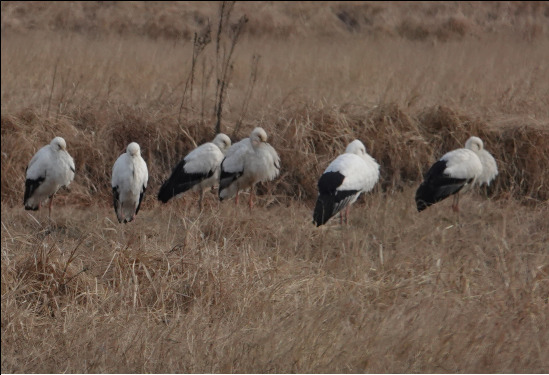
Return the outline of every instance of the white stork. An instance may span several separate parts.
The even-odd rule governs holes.
[[[267,135],[264,129],[260,127],[256,127],[251,133],[249,138],[246,138],[232,145],[227,151],[224,159],[221,164],[219,196],[221,201],[236,196],[234,204],[238,204],[238,191],[245,189],[250,188],[249,207],[252,208],[253,204],[252,198],[254,193],[254,187],[256,183],[261,182],[270,181],[277,177],[280,171],[280,159],[278,154],[274,148],[267,141]]]
[[[216,135],[213,141],[205,143],[196,148],[187,155],[175,166],[170,177],[164,182],[159,191],[157,199],[166,204],[170,199],[183,193],[189,190],[200,192],[199,207],[202,211],[202,202],[205,189],[212,187],[218,182],[220,174],[220,165],[224,157],[224,153],[231,145],[231,139],[226,135],[222,133]]]
[[[119,223],[123,223],[131,222],[135,217],[139,210],[147,187],[148,177],[148,172],[147,165],[141,156],[140,147],[137,143],[133,142],[127,146],[126,152],[119,156],[113,166],[111,183],[113,194],[113,204]]]
[[[57,192],[60,187],[67,187],[74,178],[75,172],[75,166],[73,158],[69,155],[66,149],[66,141],[61,137],[55,137],[49,144],[43,147],[32,157],[26,170],[26,175],[24,199],[24,205],[26,210],[38,210],[43,202],[49,198],[49,216],[51,219],[51,213],[54,194]]]
[[[418,211],[420,212],[432,205],[454,194],[452,208],[455,212],[459,212],[459,193],[468,191],[474,184],[488,184],[494,179],[497,174],[497,166],[492,156],[483,149],[483,143],[481,139],[477,137],[470,137],[467,141],[464,148],[456,149],[445,154],[436,162],[431,167],[426,174],[424,180],[417,190],[415,198]]]
[[[343,223],[343,219],[342,210],[345,209],[345,223],[348,223],[348,215],[350,206],[357,200],[361,193],[371,191],[379,179],[379,165],[366,151],[364,144],[359,140],[355,140],[347,146],[345,153],[339,156],[330,163],[318,181],[318,187],[319,193],[313,214],[313,222],[318,226],[322,225],[339,212],[340,214],[340,222]]]

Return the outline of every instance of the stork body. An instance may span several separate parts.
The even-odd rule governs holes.
[[[257,127],[252,132],[249,138],[246,138],[236,143],[229,148],[221,165],[219,196],[221,201],[235,197],[235,203],[238,204],[238,192],[242,190],[250,188],[251,190],[249,201],[250,210],[253,205],[253,200],[254,186],[259,182],[271,181],[279,175],[280,169],[280,158],[276,151],[271,145],[267,143],[267,135],[263,128]]]
[[[340,213],[340,221],[343,222],[342,214],[345,209],[345,222],[348,222],[348,214],[350,206],[354,203],[363,192],[367,192],[373,189],[379,178],[379,165],[371,156],[367,154],[364,144],[359,140],[355,140],[348,145],[345,153],[339,156],[330,163],[318,181],[318,189],[319,193],[313,213],[313,222],[318,226],[325,224],[327,221],[338,213]]]
[[[41,206],[43,202],[49,198],[49,216],[51,217],[52,204],[55,193],[62,187],[66,187],[71,183],[74,178],[75,172],[75,166],[73,158],[69,155],[66,149],[66,141],[61,137],[55,137],[49,144],[41,148],[32,158],[26,170],[26,176],[24,198],[24,205],[26,210],[38,210]]]
[[[175,196],[179,196],[187,191],[200,191],[199,206],[202,210],[202,202],[204,190],[217,184],[220,174],[220,165],[224,157],[224,153],[231,145],[231,140],[227,135],[220,133],[215,137],[213,141],[203,144],[192,151],[175,166],[170,177],[164,182],[159,191],[158,195],[158,199],[164,203],[166,203]]]
[[[140,208],[147,187],[148,177],[148,171],[146,163],[143,159],[140,152],[140,147],[137,143],[133,142],[127,146],[127,151],[121,155],[114,164],[112,172],[112,178],[111,182],[113,194],[113,204],[119,223],[125,223],[133,221]]]
[[[424,180],[417,190],[415,198],[418,211],[420,212],[432,205],[454,194],[454,200],[451,208],[456,212],[459,212],[459,194],[468,191],[475,184],[488,183],[494,179],[497,174],[497,167],[492,156],[488,152],[483,153],[483,142],[477,137],[470,137],[466,143],[465,148],[456,149],[445,154],[436,162],[432,165],[426,174]]]

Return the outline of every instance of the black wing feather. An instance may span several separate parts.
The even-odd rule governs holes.
[[[218,195],[220,199],[220,200],[224,200],[221,197],[221,193],[224,189],[228,187],[236,180],[243,175],[244,171],[244,170],[236,172],[228,172],[223,169],[223,164],[225,160],[224,158],[221,164],[221,168],[219,184],[219,188]]]
[[[38,187],[45,181],[45,177],[40,177],[36,179],[26,179],[25,184],[24,201],[25,209],[28,210],[34,210],[34,211],[38,210],[38,206],[28,206],[27,203],[28,199],[32,196]]]
[[[433,165],[426,174],[424,180],[419,187],[416,192],[415,198],[418,211],[420,212],[432,205],[452,195],[458,193],[471,179],[466,179],[454,178],[445,173],[445,171],[447,164],[445,160],[440,160],[433,164]]]
[[[320,178],[318,184],[319,193],[313,214],[313,222],[318,226],[322,225],[348,205],[353,198],[360,190],[336,190],[343,183],[345,176],[339,172],[325,172]]]
[[[146,186],[143,186],[142,191],[140,194],[139,201],[139,202],[136,209],[135,216],[138,213],[143,199],[146,191]]]
[[[357,190],[350,190],[348,191],[340,191],[334,195],[322,194],[318,196],[313,215],[313,222],[318,226],[325,224],[328,220],[334,216],[347,206],[353,198],[359,191]]]
[[[119,200],[119,190],[117,186],[116,187],[112,187],[113,197],[113,206],[118,219],[119,215],[118,210],[120,205]],[[121,222],[120,219],[119,222]]]
[[[186,163],[184,159],[177,164],[168,180],[165,181],[161,187],[158,194],[158,199],[164,203],[168,202],[173,197],[190,189],[204,180],[210,177],[214,174],[214,170],[210,170],[206,173],[186,173],[184,169]]]

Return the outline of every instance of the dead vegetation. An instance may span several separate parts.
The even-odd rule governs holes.
[[[45,3],[2,2],[1,185],[2,213],[2,372],[280,372],[547,372],[549,284],[549,130],[547,4],[540,2],[445,3],[441,2],[357,3],[236,3],[219,43],[205,43],[205,36],[216,38],[220,3],[55,2]],[[218,126],[236,142],[256,126],[263,126],[282,159],[281,177],[258,188],[259,203],[253,212],[207,194],[205,210],[198,213],[192,193],[163,206],[154,199],[159,187],[178,160],[196,145],[211,140]],[[459,228],[445,201],[418,215],[412,198],[426,168],[446,151],[459,147],[473,134],[479,136],[498,162],[499,176],[489,189],[464,195]],[[311,225],[318,175],[353,138],[360,138],[381,166],[380,184],[352,208],[349,227],[329,226],[319,229]],[[63,136],[76,163],[76,180],[55,198],[52,223],[43,211],[29,213],[21,208],[25,166],[34,152],[56,135]],[[113,163],[131,140],[139,143],[149,168],[149,189],[137,219],[129,225],[117,225],[111,203],[110,175]]]
[[[3,325],[2,340],[4,372],[28,371],[113,372],[124,371],[147,372],[382,372],[471,371],[544,372],[548,363],[543,349],[547,344],[547,304],[549,299],[546,206],[533,209],[511,200],[504,202],[469,196],[463,201],[463,227],[453,227],[448,207],[432,210],[429,217],[418,217],[409,199],[414,190],[408,188],[401,194],[374,193],[356,206],[350,227],[318,230],[310,223],[310,207],[298,204],[263,208],[250,216],[242,206],[220,205],[212,197],[210,206],[202,213],[178,200],[173,206],[148,209],[131,227],[113,224],[111,208],[79,209],[68,206],[59,209],[54,227],[42,228],[25,211],[3,208],[2,254]]]
[[[305,2],[296,5],[288,3],[248,2],[240,4],[235,10],[237,18],[244,14],[251,15],[249,34],[255,37],[299,37],[315,35],[328,36],[340,36],[350,32],[357,34],[377,37],[381,36],[400,37],[410,40],[435,40],[444,41],[460,39],[466,36],[482,37],[486,33],[509,33],[530,41],[548,35],[547,20],[549,13],[549,4],[540,1],[460,3],[436,2],[401,2],[397,4],[373,2],[328,2],[321,5]],[[27,32],[31,30],[48,30],[95,35],[101,37],[115,35],[120,36],[137,35],[154,39],[184,40],[192,42],[195,31],[218,17],[218,3],[210,2],[200,4],[184,1],[175,3],[74,2],[52,2],[48,4],[7,1],[2,3],[2,32]]]
[[[397,191],[419,182],[426,168],[446,151],[464,146],[464,142],[472,133],[482,138],[487,148],[497,160],[500,174],[490,190],[493,197],[510,196],[520,201],[547,201],[549,197],[549,128],[534,121],[520,125],[492,127],[483,120],[463,114],[444,106],[426,108],[416,115],[408,114],[395,103],[349,111],[338,108],[316,108],[309,106],[294,109],[290,118],[279,118],[278,123],[264,126],[271,135],[271,143],[282,152],[284,168],[283,177],[274,183],[272,193],[288,201],[297,199],[309,202],[316,199],[316,179],[331,159],[341,152],[349,141],[355,138],[362,139],[370,153],[381,165],[381,188],[385,191]],[[52,138],[54,134],[63,134],[80,173],[72,186],[81,204],[95,204],[95,198],[108,202],[111,191],[109,178],[114,161],[122,153],[130,138],[141,145],[149,170],[151,191],[156,191],[178,160],[196,145],[212,140],[215,131],[213,126],[199,126],[189,121],[183,129],[174,117],[152,117],[149,112],[120,107],[115,111],[107,109],[103,116],[110,118],[105,124],[89,113],[78,114],[76,118],[66,116],[52,126],[45,126],[49,121],[33,114],[22,114],[2,117],[2,148],[7,151],[2,164],[2,202],[14,207],[20,203],[20,188],[10,181],[18,181],[24,186],[23,170],[28,162],[28,155]],[[43,129],[35,127],[38,122]],[[34,140],[26,135],[33,134]]]

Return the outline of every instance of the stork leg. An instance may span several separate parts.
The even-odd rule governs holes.
[[[253,205],[253,203],[254,187],[252,186],[250,190],[249,203],[249,208],[251,212]]]
[[[202,189],[200,190],[199,203],[199,210],[202,211],[203,209],[203,202],[204,190]]]
[[[350,208],[351,207],[347,206],[344,211],[340,211],[339,215],[340,219],[340,225],[342,225],[345,223],[347,226],[348,222],[348,217],[350,209]]]
[[[456,213],[456,225],[459,229],[460,222],[459,224],[459,215],[460,217],[459,211],[460,213],[459,206],[459,191],[455,196],[454,194],[454,198],[452,206],[453,211]]]
[[[49,199],[48,210],[49,208],[49,212],[48,216],[50,220],[51,218],[52,205],[53,201],[53,194]]]
[[[456,193],[454,196],[452,207],[452,210],[457,213],[459,212],[459,193]]]

